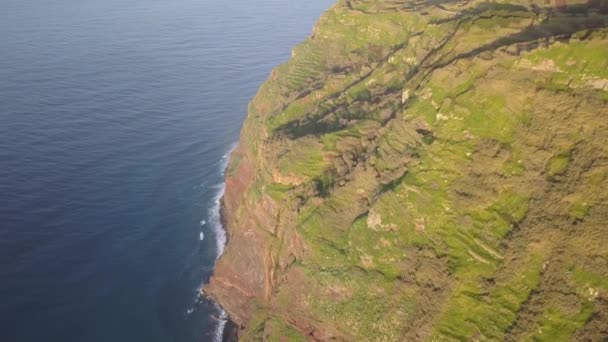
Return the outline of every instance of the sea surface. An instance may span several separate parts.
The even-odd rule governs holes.
[[[294,45],[308,36],[316,19],[335,0],[1,0],[0,5],[0,341],[146,341],[219,341],[224,315],[213,303],[198,297],[199,288],[208,280],[225,237],[219,222],[218,201],[223,189],[223,171],[227,154],[236,142],[249,100],[274,66],[287,60]]]

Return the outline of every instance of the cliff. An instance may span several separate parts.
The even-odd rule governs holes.
[[[608,1],[602,0],[583,1],[521,1],[495,2],[448,0],[341,0],[322,16],[309,39],[294,48],[291,60],[274,70],[250,104],[237,149],[233,152],[226,174],[227,187],[223,202],[229,241],[205,292],[213,296],[242,328],[238,337],[244,340],[450,341],[455,340],[567,340],[604,341],[608,336]]]

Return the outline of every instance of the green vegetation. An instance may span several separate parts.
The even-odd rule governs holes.
[[[571,150],[567,150],[558,153],[551,157],[548,162],[547,167],[547,174],[549,178],[553,178],[553,177],[561,175],[565,173],[571,160]]]
[[[319,150],[320,144],[310,140],[309,143],[297,145],[283,157],[278,166],[281,172],[287,175],[294,175],[306,177],[307,179],[311,179],[320,175],[325,168],[325,163],[322,152]]]
[[[570,206],[569,211],[568,213],[570,217],[577,220],[581,220],[586,217],[589,213],[591,207],[588,203],[581,201],[576,201]]]
[[[269,333],[265,336],[265,340],[273,342],[285,341],[292,342],[303,342],[307,341],[306,337],[301,333],[292,327],[286,324],[281,320],[275,317],[271,317],[266,323]]]
[[[573,276],[576,282],[583,285],[583,289],[589,296],[589,288],[596,289],[602,289],[608,291],[608,279],[605,275],[601,275],[587,270],[580,266],[576,266],[573,270]]]
[[[531,340],[538,341],[556,342],[559,341],[570,341],[573,333],[579,328],[584,325],[593,312],[593,305],[588,302],[585,302],[580,312],[573,315],[569,315],[560,310],[554,309],[549,309],[543,314],[536,333],[531,338]]]
[[[277,183],[270,183],[266,188],[266,193],[274,200],[278,202],[282,201],[287,191],[292,190],[294,186]]]

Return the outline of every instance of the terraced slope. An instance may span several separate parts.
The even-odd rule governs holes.
[[[241,327],[241,340],[456,341],[568,341],[606,341],[608,335],[608,1],[577,2],[525,1],[495,2],[444,0],[341,0],[321,17],[311,37],[293,50],[291,61],[276,68],[251,102],[238,149],[232,155],[227,174],[224,213],[231,239],[205,292],[215,297]]]

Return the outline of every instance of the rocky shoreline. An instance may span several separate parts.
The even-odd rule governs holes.
[[[240,328],[239,325],[232,320],[229,313],[227,311],[227,320],[222,333],[222,342],[235,342],[239,341],[238,334]],[[223,202],[224,196],[220,200],[220,219],[222,226],[226,233],[226,246],[230,241],[230,234],[227,228],[227,223],[225,215],[225,210]],[[214,300],[221,308],[221,303],[214,299]]]
[[[222,338],[222,342],[234,342],[238,341],[238,333],[239,329],[238,325],[229,319],[228,320],[224,328]]]
[[[232,320],[229,313],[225,311],[227,316],[226,321],[222,330],[222,342],[234,342],[238,341],[238,337],[239,325]],[[230,234],[226,224],[225,210],[223,202],[224,197],[222,196],[220,199],[220,207],[219,211],[220,223],[226,234],[226,242],[224,248],[227,246],[230,240]],[[213,302],[223,310],[225,309],[221,307],[221,302],[211,294],[206,292],[204,286],[201,290],[201,294]]]

